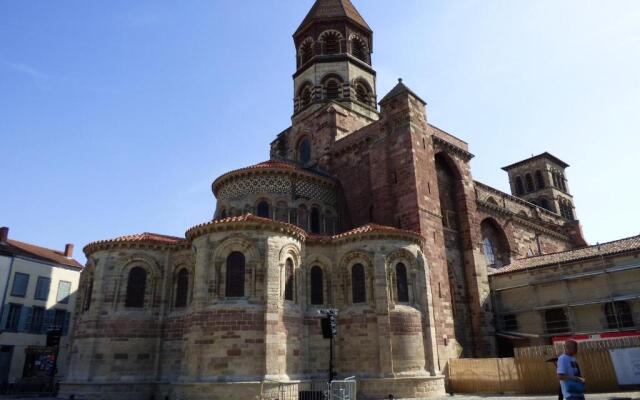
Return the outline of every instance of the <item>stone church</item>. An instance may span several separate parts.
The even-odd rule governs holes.
[[[421,398],[444,393],[444,370],[450,357],[492,356],[497,349],[488,274],[518,259],[585,246],[565,175],[566,163],[547,152],[507,166],[512,195],[473,180],[469,162],[473,156],[466,142],[429,123],[426,102],[401,81],[387,94],[379,97],[372,57],[373,31],[349,0],[317,0],[294,34],[297,68],[293,76],[294,99],[291,126],[276,136],[270,147],[270,160],[223,174],[212,182],[212,191],[218,202],[212,220],[187,230],[184,238],[146,233],[93,242],[84,248],[88,260],[80,284],[69,371],[61,391],[78,399],[258,399],[263,382],[309,381],[327,378],[330,342],[322,337],[319,309],[338,309],[338,336],[335,342],[335,368],[339,377],[357,376],[359,397],[381,398],[392,392],[398,398]]]

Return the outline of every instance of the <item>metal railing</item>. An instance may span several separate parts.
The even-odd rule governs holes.
[[[355,400],[357,395],[357,386],[355,377],[351,377],[343,380],[335,380],[329,383],[325,381],[315,382],[284,382],[268,380],[263,381],[261,385],[261,400]]]

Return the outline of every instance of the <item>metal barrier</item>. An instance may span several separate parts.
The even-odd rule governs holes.
[[[355,400],[357,395],[357,385],[355,377],[351,377],[344,380],[333,380],[330,384],[329,400]]]
[[[344,380],[336,380],[330,383],[325,381],[319,382],[283,382],[266,380],[261,383],[261,400],[356,400],[357,390],[355,376]]]

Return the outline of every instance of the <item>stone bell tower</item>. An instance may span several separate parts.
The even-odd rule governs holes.
[[[558,214],[570,221],[576,220],[576,216],[573,198],[569,191],[567,180],[565,176],[565,170],[569,165],[551,154],[546,152],[502,168],[508,173],[512,194],[547,210]]]
[[[294,75],[294,119],[303,118],[329,102],[334,101],[373,120],[377,120],[376,73],[371,66],[371,56],[373,44],[373,32],[367,23],[349,0],[317,0],[293,36],[296,48],[297,69]]]

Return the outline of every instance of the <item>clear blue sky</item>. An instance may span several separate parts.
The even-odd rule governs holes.
[[[291,35],[311,6],[313,0],[198,0],[177,2],[166,0],[52,1],[0,0],[0,154],[2,162],[0,225],[10,226],[13,238],[59,249],[71,241],[79,249],[90,241],[145,231],[182,235],[188,227],[211,219],[215,204],[209,183],[225,171],[268,159],[269,142],[290,123],[294,53]],[[375,32],[374,65],[378,72],[379,99],[401,78],[428,102],[429,121],[471,143],[473,178],[508,191],[507,176],[499,167],[547,150],[571,164],[567,174],[588,242],[596,243],[640,233],[637,177],[640,141],[640,1],[539,0],[461,1],[408,0],[396,1],[353,0]]]

